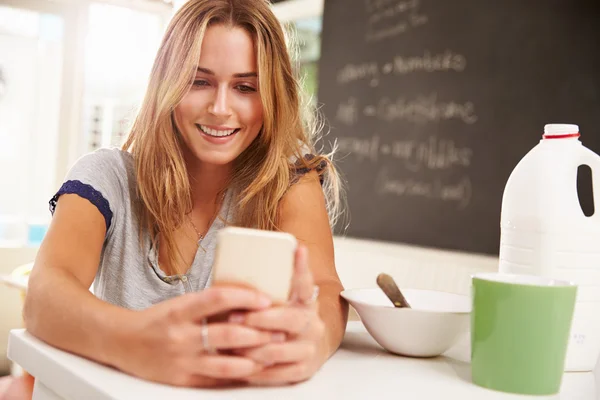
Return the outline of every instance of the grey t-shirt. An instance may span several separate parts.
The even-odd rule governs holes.
[[[215,219],[197,251],[192,265],[186,274],[181,276],[168,276],[159,268],[156,248],[152,248],[149,233],[144,233],[140,242],[140,227],[135,208],[139,201],[136,194],[136,184],[133,158],[130,153],[117,149],[99,149],[80,158],[67,174],[66,180],[57,193],[50,201],[50,209],[53,214],[57,202],[62,194],[75,194],[88,200],[97,207],[104,217],[107,229],[97,273],[93,285],[93,290],[96,296],[115,305],[138,310],[187,292],[198,291],[210,285],[210,278],[216,243],[216,234],[231,218],[232,191],[228,190],[219,214]]]

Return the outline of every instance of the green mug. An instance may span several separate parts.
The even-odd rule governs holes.
[[[472,381],[477,385],[491,389],[506,392],[533,395],[551,395],[559,392],[561,384],[577,290],[577,286],[572,283],[534,276],[497,273],[483,273],[472,276],[471,355]]]

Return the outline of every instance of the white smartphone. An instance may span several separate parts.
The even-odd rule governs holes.
[[[297,240],[292,234],[280,232],[234,227],[225,227],[218,233],[215,257],[212,272],[212,284],[239,284],[252,287],[270,296],[274,303],[285,303],[289,298],[294,267],[295,253],[297,246]]]

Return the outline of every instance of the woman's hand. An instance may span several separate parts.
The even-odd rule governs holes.
[[[286,339],[283,333],[261,331],[251,327],[222,322],[206,323],[208,317],[236,310],[263,310],[270,306],[270,300],[265,296],[253,290],[230,287],[213,287],[197,293],[187,294],[156,305],[139,313],[137,319],[133,322],[121,349],[122,355],[115,366],[124,371],[145,379],[178,386],[210,387],[231,384],[262,370],[264,366],[257,362],[241,356],[218,354],[219,349],[230,352],[235,349],[262,346]]]
[[[285,332],[288,340],[282,343],[269,343],[256,348],[237,350],[236,354],[250,358],[266,368],[258,370],[250,376],[242,378],[246,382],[257,385],[275,385],[298,382],[308,379],[316,372],[327,359],[327,353],[325,335],[325,325],[319,316],[316,298],[318,294],[308,264],[308,258],[307,249],[303,246],[299,246],[296,255],[292,292],[289,304],[270,308],[266,310],[243,313],[235,313],[230,316],[229,321],[244,326],[274,332]]]

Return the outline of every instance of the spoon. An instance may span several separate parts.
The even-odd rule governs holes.
[[[391,276],[384,273],[380,273],[377,278],[377,284],[382,290],[394,305],[395,307],[400,308],[411,308],[411,307],[405,298],[396,284],[394,280]]]

